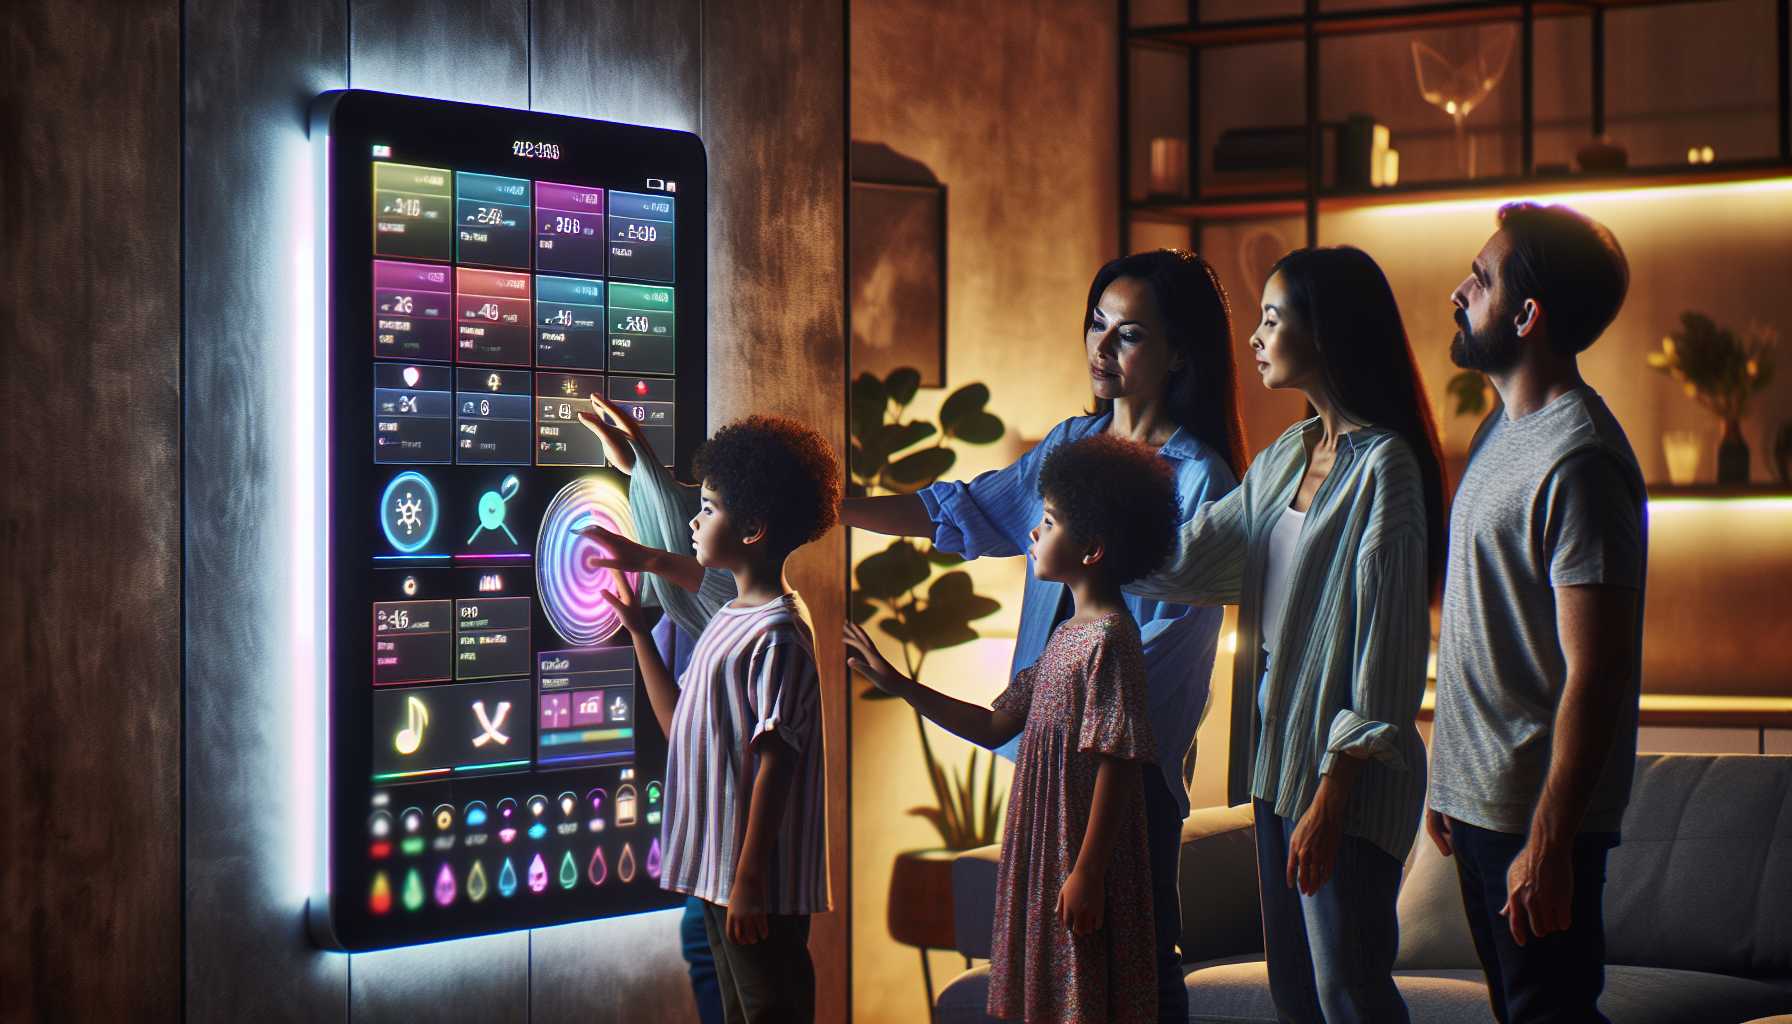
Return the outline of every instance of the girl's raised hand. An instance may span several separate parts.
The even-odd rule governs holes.
[[[848,667],[864,676],[882,691],[900,697],[912,682],[895,669],[893,665],[883,656],[867,633],[859,625],[849,622],[844,627],[844,639],[848,652]]]
[[[636,461],[631,441],[651,458],[657,458],[636,420],[604,396],[594,393],[589,398],[591,410],[578,412],[579,421],[600,438],[604,448],[607,462],[625,475],[631,475]]]

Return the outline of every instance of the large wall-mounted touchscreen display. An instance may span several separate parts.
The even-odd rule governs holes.
[[[370,949],[662,908],[679,902],[658,887],[665,740],[644,704],[631,647],[598,589],[608,582],[581,527],[594,522],[631,534],[626,478],[606,464],[602,443],[577,418],[600,394],[636,420],[666,463],[685,467],[705,432],[706,164],[701,142],[689,133],[361,91],[320,96],[311,125],[320,165],[320,343],[326,346],[324,434],[328,740],[328,895],[312,901],[313,933],[335,948]]]

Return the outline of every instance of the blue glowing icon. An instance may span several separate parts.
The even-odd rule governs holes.
[[[468,804],[465,814],[465,822],[468,827],[473,828],[483,827],[487,822],[488,818],[486,807],[482,801],[474,801]]]
[[[433,537],[437,525],[439,504],[437,493],[428,479],[416,471],[408,471],[395,476],[385,489],[380,500],[380,523],[385,536],[394,549],[404,554],[413,554],[425,548]]]
[[[498,489],[484,492],[478,501],[477,512],[480,523],[468,540],[469,545],[484,532],[501,530],[513,544],[517,543],[515,536],[508,528],[506,522],[507,502],[520,490],[520,482],[514,474],[504,477]]]

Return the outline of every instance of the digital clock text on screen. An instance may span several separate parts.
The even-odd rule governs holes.
[[[532,159],[560,160],[561,156],[561,146],[557,143],[534,141],[517,140],[512,142],[512,155]]]

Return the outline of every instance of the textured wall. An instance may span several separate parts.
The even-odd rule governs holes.
[[[6,227],[0,288],[0,405],[7,413],[0,440],[7,475],[0,496],[0,657],[8,672],[0,718],[0,803],[8,809],[0,856],[0,1020],[167,1019],[179,1013],[179,949],[169,933],[179,914],[179,249],[179,8],[172,0],[73,3],[8,5],[1,20],[7,81],[0,133],[0,206]]]
[[[1060,420],[1088,408],[1089,386],[1079,324],[1086,291],[1097,267],[1116,254],[1117,123],[1116,6],[1103,0],[1039,0],[1003,5],[997,17],[981,6],[926,0],[861,0],[851,5],[851,133],[856,148],[879,145],[924,166],[947,187],[947,389],[920,392],[909,415],[931,419],[948,390],[978,380],[991,387],[990,409],[1008,423],[1009,438],[989,447],[963,446],[950,476],[965,479],[1009,462]],[[854,702],[854,1018],[859,1022],[917,1020],[926,1007],[918,952],[890,939],[885,921],[893,857],[902,850],[939,845],[937,832],[908,808],[933,804],[912,713],[898,702]],[[928,656],[926,681],[966,700],[989,700],[1005,684],[1024,573],[1021,559],[984,559],[968,566],[979,590],[1003,603],[1003,611],[975,625],[983,639]],[[961,770],[971,746],[930,726],[930,740],[942,762]],[[931,962],[936,987],[964,968],[957,954],[935,953]],[[862,533],[853,538],[854,558],[884,547],[889,541]],[[878,169],[854,166],[857,176],[880,176]]]
[[[710,162],[710,423],[717,426],[754,411],[793,416],[820,430],[844,454],[845,337],[844,320],[845,5],[829,0],[727,0],[703,5],[702,124]],[[835,912],[814,919],[810,945],[816,961],[818,1019],[844,1021],[853,991],[848,958],[848,715],[842,642],[845,571],[843,531],[837,529],[793,557],[788,576],[812,612],[824,697],[831,883]]]
[[[346,957],[314,951],[303,937],[300,914],[315,860],[308,854],[321,771],[307,740],[319,727],[302,657],[313,640],[304,609],[286,600],[318,554],[304,546],[306,471],[315,437],[301,401],[311,333],[309,163],[302,115],[314,94],[348,85],[703,131],[711,158],[711,375],[713,423],[761,406],[804,417],[838,438],[844,413],[840,300],[844,42],[838,4],[820,3],[705,13],[701,1],[607,4],[562,0],[491,0],[427,8],[389,0],[317,0],[272,11],[197,1],[188,4],[188,389],[189,780],[188,974],[193,1018],[218,1021],[270,1013],[304,1019],[642,1020],[679,1020],[692,1016],[674,912]],[[843,570],[836,538],[806,552],[796,576],[836,664]],[[824,1019],[841,1019],[846,998],[843,912],[815,925]],[[830,705],[837,898],[844,909],[845,704]],[[800,314],[801,329],[747,346],[743,312]]]

